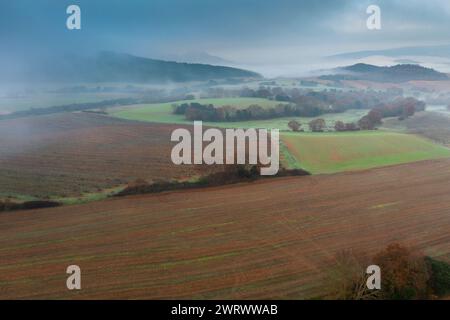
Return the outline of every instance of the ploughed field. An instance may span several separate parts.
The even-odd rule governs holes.
[[[0,214],[0,298],[208,298],[242,298],[246,299],[279,298],[301,299],[321,296],[327,292],[321,280],[332,270],[335,254],[344,250],[363,251],[371,255],[393,241],[415,247],[428,255],[450,262],[450,159],[441,159],[361,171],[336,174],[261,180],[253,183],[105,200],[81,205],[28,211],[20,211]],[[82,272],[82,291],[70,291],[66,289],[66,267],[73,264],[80,265]]]
[[[89,113],[65,113],[52,115],[0,121],[0,196],[51,198],[77,196],[87,193],[94,193],[141,179],[151,180],[177,178],[182,179],[198,175],[212,169],[204,166],[174,166],[169,158],[173,144],[170,140],[171,131],[181,126],[144,123],[122,120]]]

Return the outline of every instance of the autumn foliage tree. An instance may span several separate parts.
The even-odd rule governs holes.
[[[312,132],[323,132],[326,126],[326,123],[324,119],[318,118],[319,119],[315,119],[309,122],[309,127]]]
[[[300,131],[301,125],[300,123],[295,120],[291,120],[290,122],[289,120],[288,126],[292,131],[296,132]]]
[[[373,125],[377,125],[382,123],[382,118],[383,118],[382,114],[379,110],[375,109],[372,109],[367,115],[367,116],[369,120]]]
[[[374,263],[380,267],[382,271],[382,288],[381,292],[384,299],[399,299],[403,300],[410,299],[422,299],[427,298],[429,293],[427,285],[429,278],[428,269],[424,257],[414,253],[410,249],[398,244],[392,244],[382,251],[375,255],[373,259]]]
[[[342,132],[340,131],[345,131],[346,127],[344,122],[340,121],[336,121],[335,124],[335,131]]]
[[[325,279],[326,288],[328,293],[327,298],[343,300],[359,300],[372,299],[395,300],[431,299],[448,295],[450,291],[450,264],[423,255],[419,252],[395,243],[388,246],[371,257],[363,252],[346,251],[336,254],[334,267],[329,270],[329,274]],[[381,271],[381,290],[371,290],[366,287],[367,279],[366,268],[371,265],[378,265]]]
[[[373,130],[375,127],[375,123],[371,121],[371,120],[368,115],[364,116],[358,121],[358,124],[361,130]]]

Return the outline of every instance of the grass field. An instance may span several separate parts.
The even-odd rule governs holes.
[[[111,114],[114,116],[121,118],[132,120],[136,120],[153,122],[172,123],[193,123],[185,120],[183,115],[174,115],[172,106],[173,104],[190,103],[195,102],[203,104],[212,104],[217,107],[228,105],[238,108],[246,108],[256,103],[262,107],[274,107],[281,102],[258,98],[213,98],[211,99],[204,99],[184,100],[166,103],[155,104],[137,105],[129,106],[115,110]]]
[[[306,299],[323,295],[328,291],[322,280],[333,270],[336,254],[351,250],[371,255],[393,242],[399,242],[438,259],[450,261],[450,159],[421,162],[357,172],[326,175],[272,179],[248,184],[114,199],[67,207],[6,213],[0,214],[0,299],[109,299]],[[82,290],[66,290],[66,267],[75,264],[81,267]]]
[[[281,102],[257,98],[224,98],[222,99],[202,99],[172,102],[168,103],[140,105],[129,106],[111,110],[110,114],[115,117],[131,120],[165,123],[186,124],[192,124],[192,121],[185,120],[183,115],[176,115],[172,113],[172,106],[174,103],[179,104],[185,102],[197,102],[205,104],[213,104],[217,106],[231,105],[236,107],[245,108],[253,104],[257,104],[263,107],[273,107]],[[282,130],[289,130],[288,126],[288,122],[294,119],[303,125],[304,129],[308,131],[308,123],[315,118],[295,117],[285,117],[275,119],[232,122],[204,122],[205,125],[224,128],[265,128],[269,129],[276,128]],[[355,122],[368,112],[366,110],[349,110],[345,112],[337,114],[326,114],[316,118],[323,118],[326,122],[328,127],[333,128],[335,121],[340,120],[346,122]]]
[[[293,168],[303,168],[313,173],[331,173],[350,170],[357,170],[422,160],[450,157],[450,150],[446,148],[414,135],[379,131],[373,132],[329,133],[283,133],[281,137],[283,144],[281,149],[286,155],[286,149],[291,156],[284,161],[287,166]]]

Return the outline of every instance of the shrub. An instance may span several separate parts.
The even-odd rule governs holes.
[[[241,182],[244,181],[252,181],[261,178],[260,173],[260,165],[224,165],[224,170],[220,172],[216,172],[202,177],[195,182],[183,181],[161,181],[152,183],[148,183],[142,180],[128,184],[124,189],[113,195],[116,196],[123,196],[150,193],[154,193],[173,190],[194,188],[212,186],[216,186]],[[309,175],[310,173],[304,170],[300,169],[289,170],[281,168],[276,176],[300,176]]]
[[[382,287],[381,291],[384,299],[398,300],[422,299],[428,297],[428,288],[427,284],[429,277],[427,266],[423,257],[412,253],[411,250],[398,244],[392,244],[382,251],[375,255],[374,259],[374,264],[378,265],[381,269],[382,275]]]
[[[442,261],[439,261],[429,257],[426,257],[425,260],[427,264],[429,269],[430,277],[428,283],[429,287],[435,295],[440,296],[444,296],[450,294],[450,264]]]
[[[325,120],[320,118],[319,119],[315,119],[309,122],[309,126],[311,131],[314,132],[323,132],[326,126]]]
[[[345,123],[341,121],[336,121],[335,124],[335,131],[340,132],[345,131],[346,129]]]
[[[0,201],[0,212],[3,211],[25,210],[44,208],[55,207],[62,205],[61,204],[61,203],[55,201],[45,200],[38,200],[28,201],[21,203],[14,202],[7,200],[5,201]]]
[[[328,298],[339,300],[371,300],[379,298],[380,291],[376,290],[369,290],[366,285],[366,267],[370,264],[368,259],[365,255],[360,253],[356,254],[351,251],[344,251],[336,255],[336,264],[329,274],[327,280],[329,294]]]
[[[295,120],[291,120],[290,122],[289,120],[288,126],[292,131],[297,132],[300,130],[301,126],[301,124]]]
[[[22,209],[27,210],[31,209],[48,208],[53,207],[57,207],[61,205],[61,203],[55,201],[43,200],[37,200],[33,201],[28,201],[23,203],[22,205]]]
[[[433,296],[445,296],[450,294],[450,264],[414,253],[409,249],[398,244],[392,244],[385,249],[377,253],[372,259],[368,259],[366,255],[360,253],[356,254],[348,251],[337,254],[335,259],[336,263],[325,282],[328,286],[329,298],[335,299],[354,300],[369,299],[404,300],[432,298]],[[381,290],[368,290],[366,284],[368,276],[365,272],[367,267],[373,264],[378,265],[381,270]]]

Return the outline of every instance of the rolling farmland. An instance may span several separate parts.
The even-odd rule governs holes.
[[[343,250],[361,250],[371,254],[393,242],[401,242],[439,259],[450,261],[450,160],[443,159],[341,174],[271,179],[249,184],[114,199],[67,207],[0,214],[0,298],[170,298],[242,298],[246,299],[277,298],[301,299],[322,296],[326,291],[321,282],[333,264],[335,254]],[[72,264],[80,265],[82,272],[82,290],[76,292],[65,289],[66,267]]]
[[[134,120],[160,123],[183,124],[192,124],[192,121],[185,120],[184,115],[177,115],[172,113],[173,109],[171,105],[176,104],[195,102],[206,104],[212,104],[216,106],[222,106],[229,105],[238,108],[246,108],[253,104],[256,104],[262,107],[273,107],[282,102],[259,98],[223,98],[221,99],[202,99],[179,101],[167,103],[155,104],[137,105],[115,108],[111,108],[109,113],[114,117],[130,120]],[[264,128],[271,129],[290,130],[288,126],[289,121],[294,119],[303,125],[304,129],[308,131],[308,123],[315,118],[309,117],[284,117],[264,120],[258,120],[225,122],[204,122],[204,125],[223,128]],[[329,128],[333,128],[335,121],[339,120],[347,122],[356,122],[367,113],[367,110],[361,109],[362,110],[353,109],[337,114],[332,113],[321,115],[316,118],[323,118]]]
[[[175,127],[170,125],[142,123],[111,118],[89,113],[65,113],[53,115],[0,121],[0,197],[10,196],[18,198],[45,198],[78,197],[86,194],[97,193],[140,179],[152,180],[177,178],[182,179],[194,177],[214,168],[203,166],[174,166],[170,160],[172,144],[169,137]]]
[[[420,112],[409,118],[401,121],[396,118],[390,118],[383,121],[383,129],[395,131],[415,134],[423,136],[438,143],[448,146],[450,146],[450,115],[445,108],[439,109],[430,109],[434,111],[430,111]]]
[[[193,122],[185,120],[183,115],[176,115],[172,113],[173,109],[172,104],[192,103],[195,102],[203,104],[212,104],[217,107],[225,106],[227,105],[243,109],[255,104],[265,108],[273,107],[283,102],[276,101],[260,98],[211,98],[209,99],[203,99],[183,100],[166,103],[147,104],[141,105],[135,105],[117,108],[112,109],[111,114],[116,117],[131,120],[165,123],[181,123],[190,124]],[[223,123],[212,123],[215,125],[225,124]]]
[[[414,135],[386,132],[371,131],[367,132],[323,133],[282,133],[281,138],[290,155],[289,160],[285,162],[288,167],[301,167],[313,173],[331,173],[352,170],[357,170],[430,159],[450,157],[450,150],[446,148]]]

